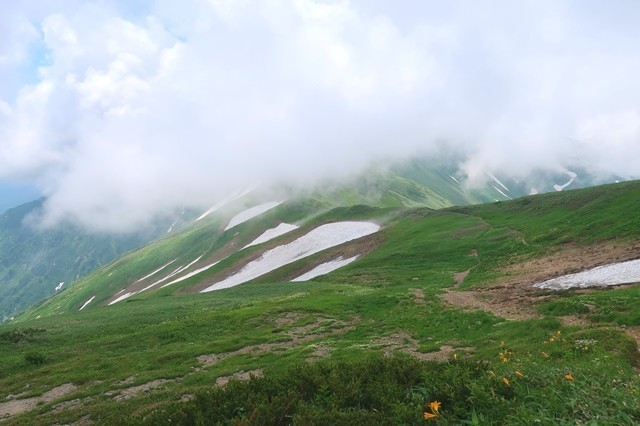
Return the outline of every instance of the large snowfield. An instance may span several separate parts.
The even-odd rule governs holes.
[[[377,224],[369,222],[337,222],[319,226],[303,236],[292,242],[267,251],[259,258],[249,263],[237,273],[202,290],[203,293],[235,286],[259,277],[281,267],[324,250],[355,239],[377,232],[381,228]]]

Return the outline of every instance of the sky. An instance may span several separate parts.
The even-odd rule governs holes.
[[[341,0],[143,0],[56,0],[0,1],[0,186],[13,185],[48,197],[40,223],[45,226],[69,219],[95,230],[128,232],[149,222],[151,218],[181,206],[205,207],[237,187],[281,180],[307,183],[360,170],[372,161],[432,152],[444,144],[466,154],[459,168],[472,182],[497,171],[521,176],[539,167],[558,168],[578,158],[600,172],[631,178],[640,176],[640,27],[640,2],[580,0],[463,1]]]

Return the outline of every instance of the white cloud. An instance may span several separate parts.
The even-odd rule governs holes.
[[[150,217],[180,205],[207,204],[226,189],[259,181],[293,178],[298,182],[357,169],[373,158],[407,154],[445,140],[470,154],[463,167],[470,176],[484,177],[486,169],[523,173],[536,166],[555,166],[579,152],[603,169],[629,176],[640,175],[639,113],[640,82],[635,77],[640,64],[640,30],[631,18],[640,6],[570,1],[528,1],[513,3],[426,2],[285,0],[239,1],[214,0],[128,2],[115,1],[92,4],[78,1],[45,2],[34,0],[12,6],[0,23],[0,48],[0,76],[6,77],[0,91],[0,177],[26,177],[38,183],[49,198],[45,220],[49,224],[66,217],[97,228],[127,230],[144,224]]]

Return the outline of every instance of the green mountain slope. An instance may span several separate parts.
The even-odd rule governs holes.
[[[48,230],[38,230],[25,223],[25,218],[34,213],[42,206],[42,199],[9,210],[0,216],[0,317],[4,318],[13,316],[39,300],[66,289],[73,281],[93,271],[98,267],[106,264],[124,252],[140,246],[166,230],[165,223],[137,234],[121,236],[92,234],[69,224],[64,224]],[[60,284],[64,283],[59,290],[55,290]]]
[[[24,217],[40,205],[36,202],[9,211],[0,217],[0,317],[8,319],[35,302],[53,294],[60,283],[64,281],[63,290],[72,282],[110,261],[118,255],[164,234],[172,221],[161,221],[150,225],[144,233],[119,237],[89,234],[68,224],[53,230],[37,232],[22,223]],[[507,176],[487,176],[487,182],[480,186],[467,188],[465,177],[459,174],[458,167],[463,158],[441,156],[426,158],[414,158],[390,167],[378,165],[351,179],[334,182],[323,182],[318,189],[308,192],[279,188],[280,198],[306,200],[297,203],[310,203],[293,220],[302,222],[333,207],[361,204],[378,207],[427,207],[435,209],[515,198],[529,193],[534,185],[544,191],[554,191],[553,185],[569,178],[561,173],[539,174],[531,177],[531,182],[517,182]],[[225,243],[211,226],[201,232],[197,226],[174,240],[170,239],[156,245],[142,258],[135,257],[137,266],[117,269],[111,279],[99,278],[108,284],[97,286],[101,289],[90,295],[79,290],[87,287],[82,285],[73,291],[77,298],[74,306],[96,295],[96,302],[101,301],[116,287],[133,279],[134,271],[160,267],[168,261],[189,262],[198,256],[211,257],[218,245]],[[569,187],[589,185],[595,182],[587,170],[575,169],[580,172]],[[188,222],[196,216],[181,217]],[[294,210],[301,207],[288,204]],[[286,213],[281,220],[289,220]]]
[[[536,279],[608,261],[637,258],[640,245],[640,217],[632,213],[639,207],[640,181],[536,196],[482,205],[441,209],[361,206],[334,208],[312,200],[285,203],[235,228],[224,230],[229,217],[247,206],[240,203],[193,225],[178,236],[157,241],[110,264],[20,318],[19,324],[0,326],[0,397],[21,394],[20,398],[34,397],[66,384],[57,400],[43,400],[38,408],[9,418],[11,422],[32,424],[71,423],[80,419],[107,424],[313,423],[419,424],[425,421],[424,412],[434,414],[441,424],[567,424],[572,423],[635,424],[640,418],[637,342],[632,337],[639,329],[638,285],[603,290],[551,292],[531,288]],[[384,225],[378,234],[338,246],[330,257],[366,246],[368,251],[356,262],[308,282],[287,282],[284,278],[307,269],[322,253],[273,271],[246,284],[205,294],[189,293],[203,281],[257,258],[265,249],[292,239],[290,235],[234,253],[204,273],[164,289],[146,291],[111,306],[104,305],[111,293],[157,269],[185,251],[184,261],[195,258],[208,246],[210,260],[233,244],[240,247],[278,222],[298,222],[301,234],[323,223],[370,220]],[[105,287],[110,290],[81,312],[77,305]],[[245,379],[252,375],[265,378],[222,385],[232,378]],[[429,407],[435,400],[441,404],[437,411]]]

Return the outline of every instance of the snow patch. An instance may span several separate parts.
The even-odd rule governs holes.
[[[248,247],[266,242],[283,235],[300,227],[291,224],[281,223],[277,227],[270,229],[266,231],[246,246],[244,248]]]
[[[571,171],[565,169],[565,173],[569,176],[570,180],[564,184],[562,185],[555,184],[553,187],[558,192],[563,190],[567,187],[572,184],[577,176],[577,174]]]
[[[248,209],[234,216],[229,222],[229,223],[225,229],[225,231],[230,229],[253,218],[258,216],[276,207],[282,203],[282,201],[278,201],[276,202],[270,202],[259,205]]]
[[[455,176],[449,175],[449,177],[457,183],[459,184],[460,183],[459,180],[454,177]]]
[[[347,265],[355,261],[359,256],[358,255],[344,260],[341,256],[333,260],[319,265],[307,272],[292,280],[292,282],[305,281],[312,279],[319,276],[327,274]]]
[[[96,296],[94,294],[94,296],[90,298],[90,299],[85,302],[79,310],[80,311],[82,310],[94,300]]]
[[[128,298],[138,293],[136,292],[128,292],[115,299],[108,304],[109,306],[119,302]]]
[[[176,269],[168,275],[139,291],[141,292],[145,291],[177,275],[190,267],[201,259],[203,255],[202,255],[197,258],[185,266],[181,266]]]
[[[218,262],[215,262],[198,269],[191,272],[168,283],[163,285],[161,288],[164,288],[175,283],[183,281],[209,269],[221,261],[216,261]]]
[[[174,227],[177,223],[177,221],[174,221],[170,226],[167,231],[167,233],[168,233],[172,232]]]
[[[494,185],[491,185],[492,187],[502,195],[508,199],[512,199],[511,197],[504,193],[504,192]]]
[[[162,266],[158,269],[143,277],[137,280],[136,282],[139,282],[151,277],[152,276],[161,271],[176,261],[178,259],[175,259]]]
[[[238,272],[217,283],[212,285],[201,291],[202,293],[232,287],[251,280],[286,265],[334,246],[377,232],[381,227],[377,224],[369,222],[337,222],[319,226],[303,236],[292,242],[267,251],[259,258],[249,263]]]
[[[206,211],[200,216],[196,220],[196,222],[206,217],[212,213],[218,210],[224,206],[246,195],[254,190],[258,185],[254,185],[243,190],[238,193],[235,193],[225,198],[217,203]]]
[[[572,288],[602,287],[640,282],[640,259],[600,266],[592,269],[577,273],[566,275],[535,284],[534,287],[546,289],[561,290]]]
[[[510,191],[496,176],[491,173],[487,172],[487,175],[494,181],[508,192],[510,192]]]
[[[55,288],[55,291],[57,291],[61,290],[64,285],[64,282],[60,282]]]

